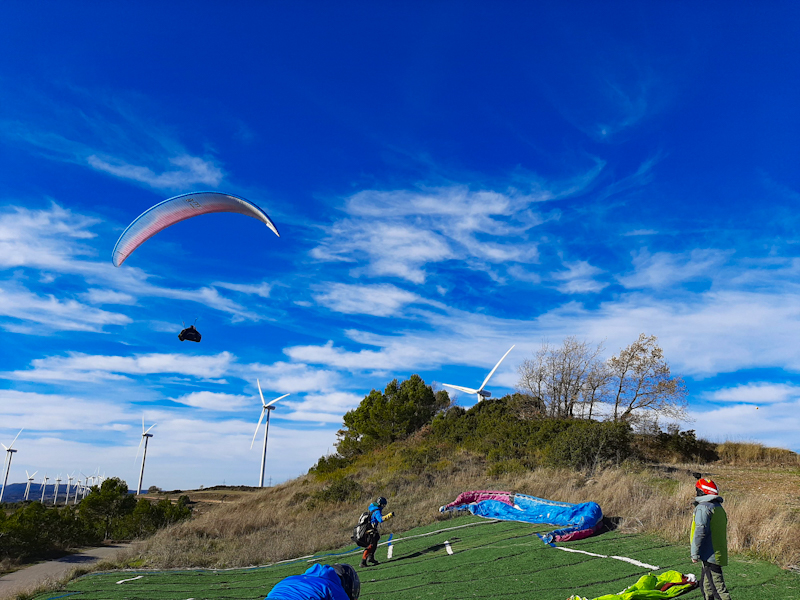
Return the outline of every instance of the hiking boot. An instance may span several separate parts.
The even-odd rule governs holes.
[[[361,564],[360,562],[360,567],[365,568],[366,568],[369,566],[366,561],[362,559]]]

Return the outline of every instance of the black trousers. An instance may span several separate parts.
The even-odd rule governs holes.
[[[367,534],[367,546],[362,556],[362,560],[367,561],[368,559],[375,560],[374,555],[378,545],[380,538],[380,534],[377,530],[373,530]]]

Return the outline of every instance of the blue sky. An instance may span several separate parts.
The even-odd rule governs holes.
[[[608,358],[643,332],[657,336],[673,371],[687,381],[693,430],[712,441],[755,441],[800,451],[800,334],[798,205],[800,197],[799,7],[792,3],[605,3],[261,3],[48,4],[46,11],[6,2],[0,16],[0,438],[19,436],[10,481],[23,481],[25,469],[55,474],[98,469],[136,483],[141,421],[155,422],[144,483],[169,488],[258,483],[259,450],[249,448],[259,410],[256,377],[268,398],[291,392],[273,414],[267,472],[274,482],[301,474],[332,447],[342,415],[372,389],[418,372],[427,382],[478,385],[511,344],[517,345],[490,382],[495,396],[514,390],[518,365],[544,342],[559,343],[567,336],[604,344]],[[124,228],[145,209],[170,196],[200,190],[224,191],[251,199],[268,213],[281,231],[280,239],[255,220],[232,214],[205,216],[178,224],[142,245],[119,269],[111,265],[111,249]],[[202,343],[178,342],[182,322],[196,319]]]

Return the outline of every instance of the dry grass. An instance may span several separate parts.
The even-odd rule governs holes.
[[[608,469],[590,476],[574,472],[543,469],[513,475],[487,476],[485,461],[463,452],[437,470],[414,475],[375,464],[350,471],[349,476],[362,483],[363,495],[359,501],[334,503],[308,510],[303,498],[327,485],[310,475],[247,495],[238,502],[219,504],[195,518],[162,531],[124,559],[128,566],[160,568],[251,566],[349,545],[352,527],[368,501],[378,495],[386,495],[397,518],[384,526],[384,532],[401,531],[443,519],[436,509],[467,489],[504,489],[567,502],[597,501],[607,516],[619,517],[621,530],[657,534],[670,541],[687,544],[694,493],[693,482],[688,473],[702,468],[692,465],[660,471],[646,468]],[[738,552],[786,566],[800,564],[800,525],[796,508],[774,500],[768,490],[758,494],[739,492],[728,486],[721,473],[716,482],[722,486],[729,518],[729,551]]]
[[[728,441],[718,445],[716,449],[721,461],[728,464],[739,465],[750,465],[754,464],[780,466],[800,466],[800,455],[787,449],[766,447],[761,444],[752,442],[732,442]]]

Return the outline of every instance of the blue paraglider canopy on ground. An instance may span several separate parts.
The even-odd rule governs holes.
[[[580,539],[596,533],[602,525],[603,514],[599,505],[594,502],[589,502],[574,504],[549,500],[527,495],[496,491],[476,491],[462,493],[454,502],[442,507],[441,511],[466,509],[476,516],[495,519],[525,522],[535,524],[550,524],[563,527],[538,536],[547,543]]]

